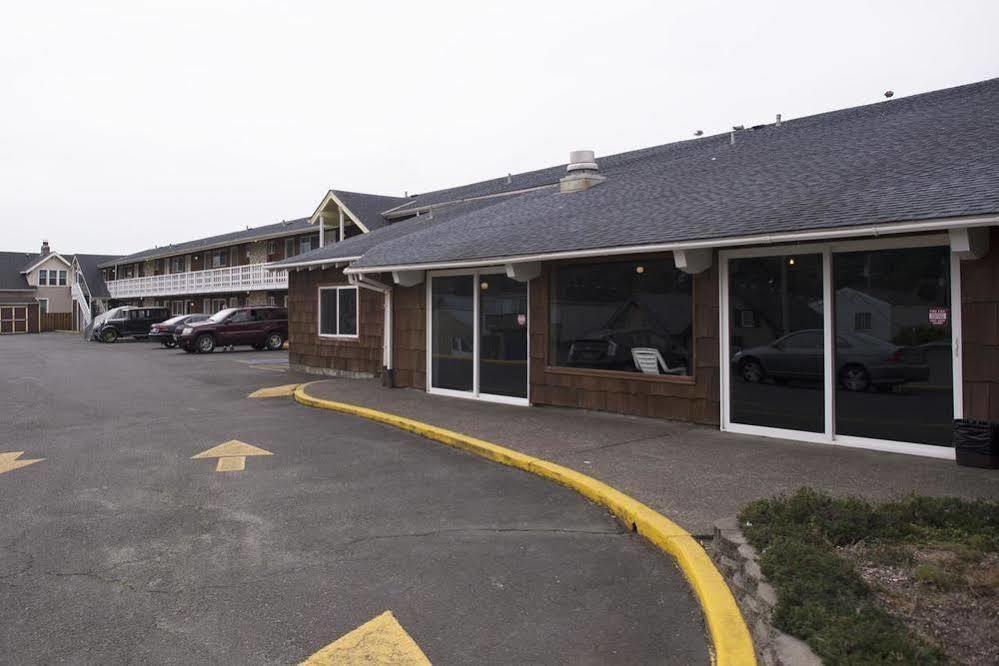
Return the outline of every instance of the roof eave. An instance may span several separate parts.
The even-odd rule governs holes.
[[[64,263],[67,267],[71,267],[73,265],[68,261],[58,252],[52,252],[40,257],[39,260],[24,270],[20,271],[20,274],[24,275],[34,270],[35,268],[53,257],[58,259]]]
[[[552,261],[556,260],[710,248],[721,249],[737,246],[770,245],[784,243],[843,239],[870,236],[893,235],[985,226],[999,225],[999,213],[983,215],[910,221],[886,222],[860,226],[823,228],[793,232],[783,232],[746,236],[736,236],[673,242],[611,247],[605,247],[511,256],[503,256],[469,260],[374,266],[349,267],[343,271],[347,274],[379,273],[408,270],[440,270],[456,268],[468,268],[540,261]]]
[[[294,268],[309,267],[334,264],[349,263],[357,260],[361,258],[360,254],[359,256],[327,258],[318,260],[313,260],[305,262],[267,264],[266,268],[269,270],[280,270]]]

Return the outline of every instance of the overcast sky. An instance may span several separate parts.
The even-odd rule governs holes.
[[[310,215],[328,187],[393,195],[431,190],[561,163],[572,149],[592,148],[602,155],[728,130],[733,124],[749,125],[879,101],[887,88],[902,96],[999,76],[999,2],[843,2],[744,2],[513,2],[309,2],[148,2],[130,0],[84,9],[79,2],[7,2],[0,12],[0,250],[36,251],[43,238],[62,252],[121,253]]]

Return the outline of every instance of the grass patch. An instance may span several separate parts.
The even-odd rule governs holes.
[[[837,498],[806,488],[787,496],[757,501],[745,507],[739,517],[746,537],[761,554],[761,569],[778,591],[779,602],[773,617],[776,627],[807,642],[829,664],[901,663],[912,664],[946,664],[947,655],[888,611],[858,571],[854,561],[838,553],[861,544],[866,563],[905,571],[906,578],[936,591],[950,591],[965,584],[964,572],[970,571],[990,553],[999,552],[999,503],[916,496],[877,505],[858,498]],[[947,555],[929,563],[914,556],[928,547]]]

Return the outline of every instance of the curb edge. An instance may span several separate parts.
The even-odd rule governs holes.
[[[712,661],[719,666],[752,665],[757,663],[752,639],[732,593],[704,548],[683,528],[639,501],[596,479],[566,467],[483,440],[401,416],[351,404],[327,400],[309,395],[307,389],[314,381],[299,386],[292,395],[297,402],[306,406],[331,410],[362,417],[396,427],[505,465],[517,468],[566,486],[607,509],[634,531],[674,558],[693,590],[704,615],[713,648]]]

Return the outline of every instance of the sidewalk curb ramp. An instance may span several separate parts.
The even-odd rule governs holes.
[[[690,584],[701,606],[711,640],[712,662],[719,666],[756,665],[755,653],[749,630],[727,585],[709,556],[693,536],[672,521],[631,497],[598,480],[566,467],[479,439],[408,418],[360,406],[313,397],[308,392],[309,383],[299,386],[294,393],[294,399],[303,405],[346,413],[393,426],[477,455],[486,459],[529,472],[568,487],[607,509],[631,529],[674,558]]]

